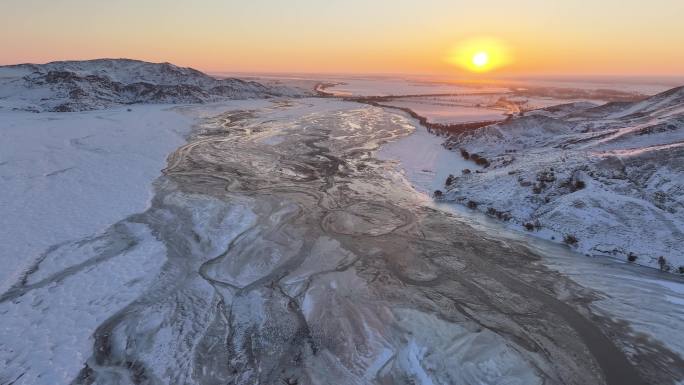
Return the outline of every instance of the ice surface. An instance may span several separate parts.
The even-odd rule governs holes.
[[[504,91],[504,88],[487,86],[487,87],[472,86],[429,81],[423,81],[419,79],[383,77],[375,78],[351,78],[347,77],[338,79],[332,77],[333,81],[337,80],[341,83],[325,90],[339,96],[378,96],[401,95],[412,95],[446,93],[466,93],[489,92],[493,90]]]
[[[412,134],[399,140],[391,142],[381,147],[377,154],[380,159],[401,161],[402,170],[417,189],[430,195],[436,190],[443,190],[445,182],[450,174],[460,175],[464,169],[477,170],[482,168],[473,162],[467,161],[458,153],[444,149],[442,145],[444,138],[431,134],[423,126],[417,126]]]
[[[428,122],[448,124],[451,123],[464,123],[488,121],[500,121],[506,119],[506,109],[497,109],[470,106],[446,104],[437,100],[432,101],[424,100],[401,99],[382,104],[406,108],[410,109],[419,115],[427,118]]]

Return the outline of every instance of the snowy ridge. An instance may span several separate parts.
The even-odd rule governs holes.
[[[473,131],[452,136],[444,145],[451,150],[461,151],[466,158],[484,158],[489,166],[481,171],[470,173],[457,173],[446,187],[444,199],[456,201],[499,218],[518,228],[522,227],[541,237],[565,243],[583,253],[594,256],[611,256],[644,265],[684,274],[684,184],[684,87],[679,87],[637,102],[617,103],[595,106],[588,103],[575,103],[532,111],[528,115]]]
[[[99,59],[84,61],[70,61],[54,62],[40,65],[32,64],[23,64],[0,67],[0,109],[23,110],[37,112],[50,111],[59,112],[95,110],[113,106],[142,103],[169,104],[193,104],[219,101],[223,99],[246,99],[285,96],[294,97],[307,95],[308,91],[289,87],[277,86],[266,86],[258,82],[241,80],[233,78],[217,79],[194,69],[180,67],[167,63],[151,63],[127,59]]]

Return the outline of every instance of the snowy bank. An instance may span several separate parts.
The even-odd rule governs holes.
[[[3,229],[0,242],[0,262],[3,266],[0,275],[0,291],[4,291],[50,246],[96,233],[128,215],[144,210],[151,195],[151,183],[161,173],[167,154],[183,143],[192,126],[192,117],[178,113],[167,106],[137,106],[129,112],[125,109],[78,113],[49,113],[39,114],[3,111],[0,120],[0,177],[3,181],[3,192],[0,196],[0,225]]]
[[[268,104],[262,101],[235,101],[226,104],[176,108],[157,105],[145,105],[100,111],[73,113],[52,113],[0,112],[0,178],[3,182],[0,197],[0,249],[0,292],[4,292],[21,278],[28,268],[51,246],[97,233],[129,215],[146,210],[151,196],[152,183],[164,167],[167,155],[182,144],[198,118],[227,109]]]

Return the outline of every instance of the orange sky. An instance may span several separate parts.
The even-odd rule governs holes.
[[[462,71],[449,62],[450,53],[464,41],[484,37],[494,38],[505,43],[511,59],[497,71],[501,74],[601,74],[684,75],[684,0],[600,0],[498,0],[476,1],[440,0],[333,0],[243,1],[221,0],[2,0],[2,22],[0,26],[0,64],[105,57],[126,57],[152,61],[167,61],[208,71],[388,73],[423,73],[450,74]]]

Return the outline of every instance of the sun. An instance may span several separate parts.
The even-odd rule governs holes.
[[[448,54],[447,61],[469,72],[478,73],[485,73],[498,70],[509,65],[512,61],[512,56],[507,44],[500,39],[485,37],[487,38],[475,38],[464,40],[456,44]]]
[[[472,64],[479,68],[486,66],[489,62],[489,56],[487,52],[480,51],[480,52],[475,53],[472,58]]]

